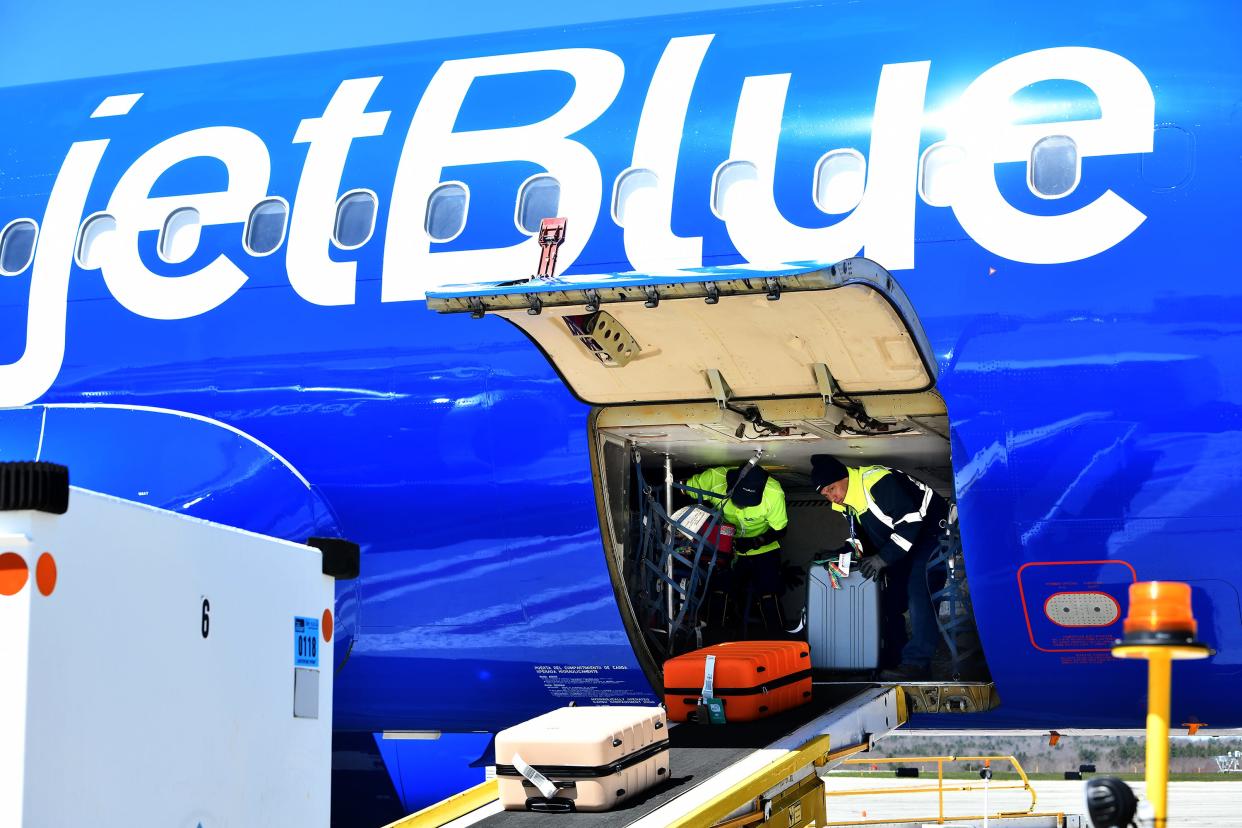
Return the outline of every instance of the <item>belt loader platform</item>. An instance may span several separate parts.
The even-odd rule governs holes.
[[[907,720],[907,706],[902,688],[817,685],[811,704],[756,722],[715,726],[677,725],[670,732],[670,780],[610,812],[556,814],[504,811],[498,805],[496,781],[488,781],[394,823],[388,828],[519,828],[527,825],[590,826],[594,828],[686,828],[717,825],[747,826],[765,823],[791,828],[813,824],[823,825],[825,801],[819,775],[846,758],[860,752]]]

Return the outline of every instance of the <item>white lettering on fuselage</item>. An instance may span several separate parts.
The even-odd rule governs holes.
[[[0,365],[0,406],[23,405],[38,398],[50,388],[60,372],[65,350],[68,285],[78,230],[90,186],[108,143],[107,139],[72,144],[54,184],[44,214],[32,269],[27,315],[26,342],[23,354],[16,362]]]
[[[585,145],[568,137],[596,120],[611,104],[621,86],[625,66],[616,54],[598,49],[566,49],[445,62],[432,79],[412,119],[395,177],[384,252],[383,301],[421,300],[427,287],[455,280],[479,281],[493,275],[504,278],[530,271],[530,263],[538,258],[538,240],[533,236],[512,246],[485,249],[432,252],[429,237],[417,231],[424,227],[429,193],[440,183],[444,167],[527,160],[542,167],[561,184],[559,215],[567,218],[571,231],[559,251],[566,265],[576,259],[591,237],[600,209],[602,182],[598,161]],[[549,70],[565,72],[574,77],[574,90],[568,102],[548,118],[530,125],[458,132],[452,129],[470,86],[477,77]]]
[[[914,219],[919,139],[929,62],[884,65],[880,78],[872,128],[869,166],[863,198],[850,214],[830,226],[812,229],[796,226],[783,217],[774,197],[777,150],[790,75],[748,77],[743,86],[734,128],[730,159],[752,163],[757,175],[731,188],[721,211],[733,244],[748,261],[770,266],[797,260],[839,261],[865,250],[868,256],[892,270],[908,269],[914,267]]]
[[[122,176],[111,197],[107,210],[116,220],[115,236],[102,265],[104,279],[116,299],[132,312],[154,319],[183,319],[209,312],[232,296],[244,283],[248,276],[224,252],[192,274],[169,278],[151,272],[141,259],[138,242],[140,232],[162,229],[169,216],[179,209],[195,208],[203,225],[244,222],[255,205],[266,196],[270,172],[270,160],[266,146],[256,134],[236,127],[209,127],[175,135],[144,153]],[[156,181],[167,171],[182,161],[202,156],[213,157],[224,162],[229,177],[226,191],[159,197],[148,195]],[[239,247],[233,255],[243,255]]]
[[[1036,141],[1051,135],[1065,135],[1075,140],[1079,157],[1151,152],[1153,147],[1154,96],[1146,79],[1135,65],[1113,53],[1094,48],[1064,47],[1035,51],[1011,58],[982,73],[964,92],[959,103],[959,113],[948,134],[948,140],[964,148],[966,155],[951,206],[963,229],[978,243],[999,256],[1026,263],[1053,264],[1080,260],[1107,250],[1129,236],[1146,217],[1110,190],[1080,209],[1054,216],[1034,216],[1010,206],[997,186],[994,168],[999,163],[1028,160]],[[1048,79],[1074,80],[1090,88],[1097,98],[1101,114],[1097,119],[1014,125],[1004,117],[1010,96],[1027,86]]]
[[[372,77],[345,81],[338,87],[321,117],[302,120],[292,142],[310,144],[293,205],[286,256],[287,273],[292,287],[303,298],[318,305],[345,305],[354,303],[356,282],[356,262],[333,261],[329,256],[329,240],[334,230],[335,212],[341,177],[354,138],[379,136],[385,131],[390,112],[365,112],[366,106],[382,78]]]
[[[605,196],[599,162],[590,147],[572,137],[607,112],[620,90],[626,67],[616,54],[600,49],[573,48],[446,61],[438,68],[416,107],[396,166],[384,242],[382,301],[416,301],[430,287],[448,282],[510,278],[528,272],[536,256],[536,239],[480,249],[439,250],[424,232],[429,196],[451,167],[521,162],[538,166],[560,182],[560,215],[568,217],[570,232],[559,254],[562,269],[575,261],[591,239]],[[1094,48],[1061,47],[1020,54],[986,70],[964,90],[945,139],[964,153],[947,203],[970,238],[999,257],[1049,265],[1094,256],[1124,240],[1146,217],[1110,189],[1087,205],[1058,215],[1031,215],[1007,202],[996,183],[996,164],[1029,160],[1034,143],[1051,134],[1072,137],[1080,157],[1151,152],[1154,109],[1152,89],[1140,70],[1117,54]],[[749,168],[714,207],[741,257],[755,263],[842,259],[862,252],[893,271],[914,268],[920,142],[930,62],[886,64],[880,71],[867,156],[847,147],[866,167],[857,198],[820,208],[847,214],[825,227],[803,227],[786,220],[776,201],[776,162],[790,75],[746,77],[733,123],[730,159]],[[175,278],[152,273],[140,254],[139,235],[162,228],[173,211],[193,206],[203,226],[242,223],[267,193],[270,177],[269,149],[257,135],[239,127],[213,126],[174,135],[140,156],[119,179],[107,206],[117,225],[103,258],[103,277],[117,301],[138,315],[167,321],[205,314],[230,298],[246,282],[241,244]],[[377,76],[340,82],[321,115],[303,118],[291,140],[309,145],[292,207],[285,265],[292,288],[307,302],[345,306],[355,301],[356,263],[330,259],[328,249],[343,172],[355,140],[384,134],[390,113],[366,109],[382,78]],[[673,193],[689,102],[713,35],[670,39],[653,74],[637,123],[630,172],[639,173],[628,193],[621,237],[631,265],[646,272],[703,265],[702,237],[680,237],[672,231]],[[84,206],[108,140],[73,143],[49,196],[31,274],[26,350],[16,362],[0,366],[0,406],[34,401],[52,385],[64,356],[67,285]],[[547,71],[565,72],[574,79],[573,93],[558,110],[535,124],[455,131],[454,127],[472,84],[483,77]],[[1061,78],[1084,84],[1099,100],[1100,118],[1014,125],[1005,113],[1012,94],[1032,84]],[[151,188],[171,167],[195,157],[217,158],[228,171],[228,187],[219,192],[153,197]],[[131,93],[122,107],[113,95],[99,109],[122,117],[142,93]]]
[[[626,255],[632,267],[639,272],[694,267],[702,265],[702,237],[680,238],[672,232],[672,208],[675,177],[689,100],[702,62],[713,35],[672,39],[666,48],[652,78],[640,117],[634,143],[631,170],[648,170],[652,186],[644,186],[633,194],[627,205],[623,237]]]

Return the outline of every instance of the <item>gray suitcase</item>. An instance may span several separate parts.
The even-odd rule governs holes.
[[[814,566],[808,571],[807,632],[813,668],[837,670],[870,670],[878,668],[880,648],[880,601],[878,584],[855,571],[841,581],[841,589],[833,589],[830,577],[824,566]]]

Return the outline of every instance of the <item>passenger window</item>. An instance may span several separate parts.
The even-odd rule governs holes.
[[[730,191],[741,182],[758,180],[758,171],[753,163],[746,161],[729,161],[718,167],[714,176],[712,192],[711,209],[715,215],[723,220],[725,216],[725,207]]]
[[[920,160],[919,181],[919,190],[921,198],[929,205],[939,207],[950,206],[960,170],[959,164],[965,159],[965,150],[960,146],[943,142],[938,142],[926,148]]]
[[[24,271],[32,262],[38,230],[37,224],[32,219],[18,219],[8,224],[0,235],[0,274],[7,276],[15,276]]]
[[[369,240],[374,229],[376,206],[376,197],[374,193],[364,190],[355,190],[343,195],[338,202],[333,239],[336,245],[345,249],[357,248]]]
[[[116,230],[116,221],[114,217],[104,212],[90,216],[83,224],[80,230],[75,255],[76,262],[80,268],[87,270],[100,268],[106,260],[107,251],[112,238],[111,233]]]
[[[272,198],[260,202],[252,211],[247,221],[244,238],[247,251],[253,255],[259,256],[268,255],[277,249],[283,242],[287,226],[288,204],[281,198]]]
[[[182,208],[170,213],[161,231],[158,243],[158,251],[161,258],[168,263],[181,263],[190,258],[198,247],[201,231],[200,215],[195,208]]]
[[[435,242],[445,242],[453,240],[463,231],[467,216],[469,195],[467,188],[462,184],[455,181],[439,185],[429,196],[425,224],[425,229],[429,237]]]
[[[1028,167],[1028,185],[1036,195],[1046,198],[1058,198],[1070,194],[1075,188],[1079,180],[1080,170],[1079,158],[1074,140],[1067,136],[1049,136],[1040,140],[1034,145]]]
[[[820,159],[815,169],[814,200],[820,210],[829,214],[845,214],[856,208],[861,201],[864,194],[866,162],[859,152],[850,149],[830,151]]]
[[[560,184],[553,176],[540,175],[527,180],[519,190],[516,219],[518,227],[524,232],[531,234],[538,233],[543,218],[550,218],[558,216],[560,193]]]
[[[658,185],[658,177],[653,171],[646,169],[631,169],[624,172],[617,178],[614,188],[612,207],[612,218],[617,225],[624,226],[627,207],[632,196],[640,190],[653,189]]]
[[[1156,190],[1169,190],[1185,184],[1194,173],[1195,139],[1194,134],[1174,124],[1165,123],[1155,127],[1153,135],[1153,151],[1140,155],[1140,169],[1144,180]]]

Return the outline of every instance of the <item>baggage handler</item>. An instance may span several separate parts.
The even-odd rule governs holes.
[[[940,638],[930,594],[943,586],[944,572],[927,573],[927,562],[937,547],[949,510],[947,501],[922,482],[901,471],[881,466],[847,467],[831,455],[813,455],[812,459],[812,483],[816,490],[832,503],[832,509],[847,516],[851,543],[864,553],[858,568],[866,578],[883,581],[881,647],[882,681],[911,681],[931,678],[931,663]],[[907,638],[903,614],[909,609],[911,633]],[[935,586],[929,584],[929,578],[940,582]]]
[[[779,598],[782,590],[780,539],[786,534],[788,523],[785,495],[782,486],[761,467],[747,463],[737,468],[717,467],[705,469],[687,480],[685,486],[720,495],[719,499],[690,492],[696,499],[719,502],[723,498],[723,521],[735,527],[731,568],[720,589],[715,589],[717,599],[727,596],[743,613],[742,636],[746,635],[753,603],[757,596],[762,626],[767,634],[780,636],[784,632]],[[718,600],[719,611],[710,613],[709,621],[719,629],[723,628],[728,615],[728,600]]]

